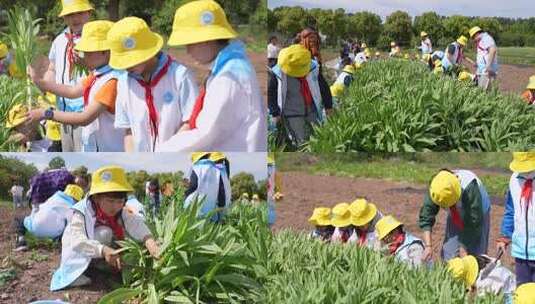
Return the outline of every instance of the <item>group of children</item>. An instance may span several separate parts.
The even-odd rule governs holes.
[[[423,232],[423,238],[418,238],[404,230],[403,224],[391,216],[384,216],[375,205],[361,198],[350,204],[344,203],[337,204],[334,208],[316,208],[308,221],[315,227],[310,236],[326,242],[354,244],[380,251],[412,266],[431,265],[433,258],[432,228],[436,221],[436,217],[440,210],[447,211],[447,219],[442,246],[440,252],[441,260],[447,262],[448,268],[452,275],[466,284],[467,289],[479,295],[487,293],[504,294],[506,303],[532,303],[535,299],[535,224],[535,206],[531,203],[535,190],[532,184],[535,177],[535,152],[515,152],[510,167],[513,173],[509,183],[501,229],[502,236],[497,239],[498,255],[495,259],[487,255],[489,239],[491,202],[483,183],[474,173],[468,170],[454,170],[442,169],[432,179],[420,210],[418,224]],[[511,244],[511,254],[515,261],[515,274],[500,263],[500,258]]]
[[[57,96],[56,107],[34,109],[23,114],[31,125],[43,120],[62,122],[61,135],[62,151],[138,152],[151,151],[206,151],[215,150],[238,151],[267,151],[267,132],[266,113],[255,71],[249,60],[243,43],[235,39],[238,35],[230,25],[222,8],[214,0],[199,0],[188,3],[177,9],[173,24],[173,31],[167,43],[170,47],[185,46],[189,55],[201,64],[210,67],[210,71],[199,87],[192,71],[163,51],[164,43],[163,37],[152,31],[143,19],[135,17],[126,17],[114,23],[106,20],[89,21],[94,7],[86,0],[62,1],[63,8],[59,16],[63,18],[67,27],[53,42],[50,50],[48,70],[43,74],[30,67],[28,72],[33,82],[43,91],[51,92]],[[81,61],[91,72],[87,75],[81,73],[77,67]]]

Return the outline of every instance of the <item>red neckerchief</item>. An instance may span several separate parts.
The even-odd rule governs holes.
[[[453,224],[460,230],[462,231],[464,228],[464,223],[456,206],[455,205],[449,208]]]
[[[350,236],[350,234],[348,230],[342,230],[341,233],[341,238],[343,243],[346,243],[348,240]]]
[[[92,204],[95,210],[96,214],[96,223],[106,226],[111,228],[114,236],[119,240],[123,240],[124,238],[124,228],[119,224],[117,216],[110,216],[106,215],[98,205],[98,204],[94,203]]]
[[[398,231],[397,231],[393,241],[388,245],[390,254],[392,255],[395,254],[399,247],[404,243],[405,239],[405,233]]]
[[[297,78],[300,82],[300,91],[304,99],[305,106],[308,108],[309,107],[312,105],[313,99],[308,83],[305,77],[300,77],[302,78]]]
[[[80,34],[72,34],[67,32],[65,33],[67,40],[67,44],[66,48],[67,54],[67,61],[69,65],[69,72],[68,70],[69,76],[69,80],[73,79],[73,75],[72,75],[75,62],[75,57],[74,48],[75,44],[73,40],[81,38]]]
[[[158,131],[159,119],[158,114],[156,108],[154,104],[154,98],[152,92],[152,90],[166,74],[172,62],[171,56],[167,56],[167,61],[162,68],[148,84],[143,79],[137,79],[137,81],[145,90],[145,100],[149,113],[150,123],[151,129],[151,133],[155,140],[158,136]]]
[[[364,230],[358,229],[357,230],[358,239],[358,243],[361,247],[362,246],[366,243],[367,235],[368,232]]]
[[[525,181],[522,188],[521,197],[521,202],[523,202],[526,204],[526,208],[525,209],[527,213],[527,209],[528,210],[532,200],[533,186],[533,179],[525,179]]]
[[[189,124],[191,129],[196,129],[197,127],[197,119],[204,106],[204,101],[206,94],[206,86],[207,80],[211,73],[210,71],[209,73],[204,80],[202,85],[200,88],[199,94],[196,100],[189,120]]]
[[[459,44],[458,48],[459,52],[458,50],[458,57],[456,59],[456,63],[459,64],[460,64],[462,60],[464,57],[463,49]]]

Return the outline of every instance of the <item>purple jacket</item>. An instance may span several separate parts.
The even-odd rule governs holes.
[[[63,191],[68,184],[73,184],[75,179],[75,178],[68,170],[64,169],[55,169],[57,170],[52,170],[38,174],[32,177],[30,183],[31,191],[30,200],[32,204],[40,204],[44,202],[58,191]]]

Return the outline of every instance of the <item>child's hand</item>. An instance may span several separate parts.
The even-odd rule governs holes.
[[[156,241],[151,237],[150,237],[145,241],[145,245],[149,252],[152,257],[156,259],[159,259],[160,255],[160,249]]]
[[[34,123],[38,122],[44,119],[44,114],[45,110],[41,108],[37,108],[39,109],[34,109],[30,111],[26,114],[27,118],[27,123],[31,124]]]
[[[116,254],[114,249],[111,248],[107,246],[104,246],[102,252],[103,255],[106,262],[113,268],[119,270],[121,270],[121,263],[119,254]]]

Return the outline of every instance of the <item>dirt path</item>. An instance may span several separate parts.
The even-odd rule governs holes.
[[[120,282],[120,277],[111,277],[108,275],[92,271],[87,273],[94,283],[88,286],[68,289],[56,292],[50,292],[49,287],[52,274],[59,264],[61,252],[59,248],[49,249],[37,249],[32,251],[22,252],[13,252],[15,241],[15,235],[12,228],[13,211],[5,206],[0,206],[0,262],[6,258],[11,259],[21,266],[17,271],[16,279],[9,282],[0,289],[0,303],[7,304],[14,304],[27,303],[39,300],[53,300],[58,299],[74,303],[96,303],[103,295],[114,289],[111,287],[112,281]],[[24,215],[29,213],[29,209],[18,210],[18,215]]]
[[[501,64],[500,69],[498,75],[498,82],[500,91],[520,95],[524,91],[527,84],[530,76],[535,75],[535,67],[524,65],[517,65]],[[325,67],[330,69],[334,69],[338,59],[333,59],[325,62]]]
[[[312,175],[299,172],[283,172],[282,176],[285,199],[276,207],[277,219],[274,229],[288,228],[298,230],[307,230],[311,229],[307,221],[314,208],[320,206],[332,207],[339,202],[351,202],[357,198],[364,197],[375,203],[384,214],[392,214],[404,223],[406,228],[411,232],[420,237],[422,233],[417,224],[419,210],[423,201],[424,194],[426,190],[424,186],[401,182],[393,182],[375,179],[354,178]],[[491,198],[493,204],[491,210],[491,228],[489,246],[489,252],[491,256],[495,255],[495,241],[498,236],[504,208],[495,204],[500,202],[502,198]],[[439,257],[440,247],[444,234],[446,218],[446,212],[440,212],[433,232],[435,257]],[[512,266],[512,260],[508,252],[502,259],[508,266]]]

